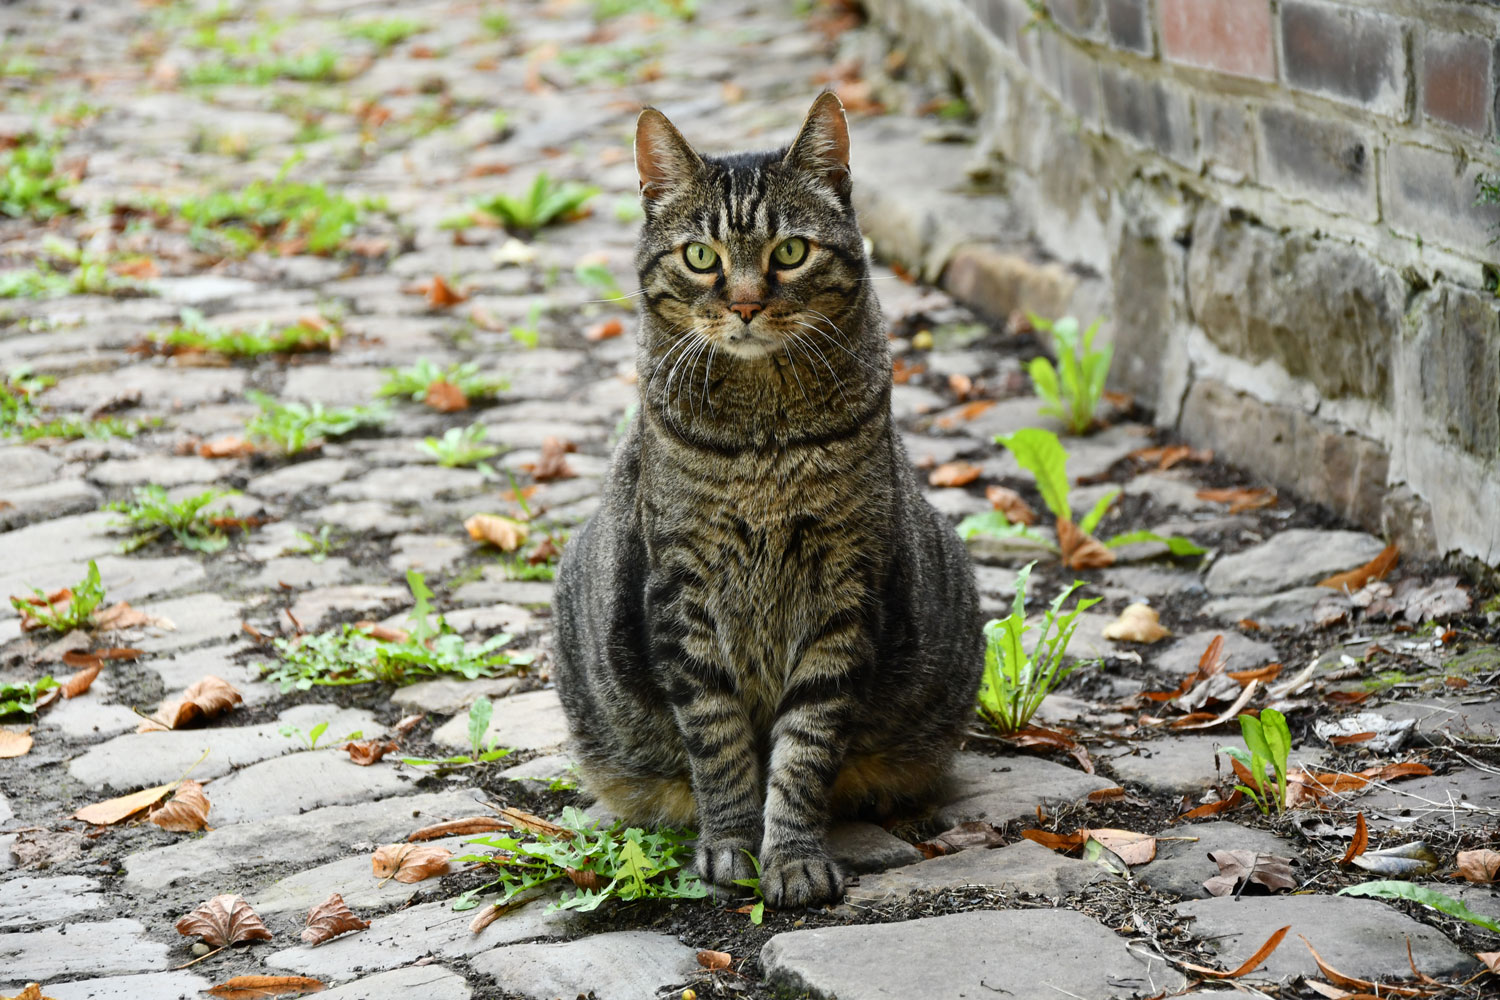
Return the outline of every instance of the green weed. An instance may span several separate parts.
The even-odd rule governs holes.
[[[56,150],[31,143],[23,143],[0,154],[0,212],[14,218],[29,218],[42,221],[77,211],[75,207],[62,194],[72,183],[71,179],[57,171]]]
[[[169,533],[181,544],[190,550],[208,553],[219,552],[229,544],[224,529],[228,522],[235,520],[234,511],[228,507],[210,510],[217,501],[225,497],[237,495],[236,491],[210,490],[176,502],[169,501],[165,488],[151,484],[134,487],[132,500],[111,502],[104,509],[124,514],[124,521],[112,522],[115,527],[133,529],[136,533],[120,547],[122,552],[132,552]]]
[[[445,432],[442,438],[428,437],[419,445],[420,449],[436,458],[442,467],[462,467],[473,466],[486,476],[493,477],[496,473],[484,460],[501,453],[501,447],[484,443],[488,428],[478,423],[462,428],[452,428]]]
[[[491,398],[508,388],[508,382],[503,378],[481,374],[478,364],[473,362],[459,363],[442,369],[426,358],[420,358],[415,364],[403,369],[385,369],[386,381],[377,392],[379,397],[404,396],[419,402],[424,399],[433,383],[442,381],[454,386],[469,400]]]
[[[35,403],[35,396],[52,383],[53,379],[32,377],[22,372],[14,372],[0,379],[0,437],[18,437],[27,442],[47,438],[63,439],[133,437],[143,429],[159,424],[159,420],[130,420],[109,416],[91,420],[75,416],[53,417]]]
[[[338,52],[326,46],[289,54],[270,51],[268,41],[265,45],[253,44],[229,47],[226,56],[204,60],[187,69],[183,76],[184,82],[196,86],[216,86],[229,84],[249,86],[265,86],[279,79],[303,82],[335,82],[342,78]]]
[[[540,339],[540,319],[544,311],[544,307],[542,303],[534,301],[530,304],[525,320],[510,327],[508,333],[512,340],[524,347],[533,349],[538,346]]]
[[[326,322],[299,322],[276,328],[267,322],[249,330],[224,328],[211,323],[197,310],[186,308],[181,311],[180,325],[152,336],[151,341],[157,351],[168,354],[199,352],[220,354],[231,357],[256,357],[271,354],[286,354],[333,350],[339,343],[341,332],[337,326]]]
[[[690,854],[690,834],[674,830],[648,831],[637,827],[602,830],[578,809],[567,806],[556,822],[559,832],[473,838],[469,843],[493,849],[496,854],[470,854],[453,859],[459,862],[497,865],[498,878],[464,893],[454,902],[454,910],[467,910],[480,905],[480,896],[497,890],[500,894],[494,905],[508,906],[530,891],[566,878],[576,886],[548,908],[560,910],[592,911],[608,900],[667,899],[698,899],[706,897],[709,891],[684,865]]]
[[[328,255],[338,250],[356,230],[365,212],[385,210],[381,199],[356,199],[328,190],[324,184],[286,181],[285,174],[298,160],[292,158],[273,181],[253,181],[242,188],[182,199],[174,205],[158,204],[152,207],[164,214],[178,216],[192,226],[191,235],[201,243],[214,244],[228,252],[246,253],[272,242],[305,249],[312,254]]]
[[[733,883],[750,889],[755,900],[749,914],[751,923],[758,926],[763,922],[765,909],[765,900],[760,886],[762,869],[759,859],[749,851],[744,851],[755,872],[755,876],[739,879],[735,879]]]
[[[31,588],[38,601],[12,596],[9,603],[25,618],[31,618],[54,632],[65,633],[76,628],[88,628],[94,623],[93,612],[104,600],[105,592],[96,562],[90,559],[85,579],[67,590],[69,596],[67,607],[59,609],[47,600],[47,592],[35,587]]]
[[[306,690],[315,685],[341,685],[380,682],[403,685],[434,676],[452,675],[473,679],[506,675],[531,662],[530,654],[510,654],[500,650],[513,638],[504,632],[478,644],[468,643],[439,615],[433,618],[432,594],[422,574],[410,569],[405,576],[415,601],[405,639],[378,639],[347,624],[333,631],[272,641],[282,658],[278,665],[259,664],[266,678],[280,684],[283,691]]]
[[[663,19],[690,20],[696,16],[699,8],[699,0],[594,0],[594,15],[597,20],[605,20],[632,14],[644,14]]]
[[[538,174],[530,188],[522,195],[499,193],[488,198],[476,200],[470,213],[445,220],[443,225],[448,228],[462,228],[474,224],[476,212],[489,216],[511,230],[530,234],[546,226],[580,216],[586,203],[599,193],[599,188],[566,181],[556,181],[544,172]]]
[[[334,551],[335,547],[342,544],[342,538],[333,537],[333,525],[322,524],[316,533],[299,531],[296,536],[301,544],[284,550],[283,555],[306,555],[313,563],[321,563]]]
[[[1097,406],[1102,397],[1112,358],[1112,347],[1107,345],[1097,351],[1092,346],[1102,321],[1096,319],[1080,336],[1078,321],[1071,316],[1049,321],[1028,312],[1031,323],[1037,330],[1051,334],[1058,361],[1057,369],[1046,357],[1035,358],[1027,368],[1037,394],[1046,400],[1039,412],[1061,419],[1073,434],[1084,434],[1092,427]]]
[[[1247,750],[1228,746],[1218,751],[1229,756],[1248,770],[1252,785],[1239,784],[1235,787],[1253,800],[1263,814],[1269,814],[1273,803],[1277,814],[1284,812],[1286,804],[1287,774],[1291,740],[1288,724],[1281,712],[1267,707],[1261,711],[1259,718],[1248,714],[1238,716]],[[1266,779],[1266,767],[1273,769],[1274,785]]]
[[[1385,899],[1399,899],[1410,900],[1500,935],[1500,921],[1473,911],[1460,900],[1430,888],[1404,881],[1373,881],[1339,889],[1338,895],[1363,896]]]
[[[111,272],[106,260],[90,255],[83,255],[67,270],[59,270],[46,260],[38,260],[33,267],[0,272],[0,298],[48,299],[72,295],[115,295],[121,293],[142,293],[148,287],[139,282],[118,276]]]
[[[586,287],[591,289],[605,301],[616,305],[631,306],[631,298],[621,287],[611,271],[604,264],[589,262],[581,262],[575,266],[575,278]]]
[[[497,738],[485,739],[493,711],[493,705],[487,697],[482,696],[469,706],[467,733],[471,745],[472,755],[456,755],[439,759],[415,758],[401,758],[402,762],[414,766],[460,767],[491,762],[509,755],[514,750],[497,746]]]
[[[300,741],[309,750],[315,750],[321,738],[326,732],[331,722],[326,720],[313,726],[311,730],[305,733],[298,727],[290,725],[283,725],[277,730],[283,737]],[[329,742],[334,745],[363,738],[362,730],[357,730],[333,739]]]
[[[559,57],[560,62],[571,69],[576,83],[586,85],[606,83],[616,86],[624,86],[643,78],[643,74],[651,64],[651,59],[661,51],[659,46],[649,45],[615,44],[588,46],[564,50]]]
[[[391,417],[388,409],[381,405],[329,408],[318,402],[306,404],[294,402],[284,403],[260,392],[249,391],[246,398],[260,407],[260,412],[246,424],[246,434],[252,440],[273,445],[284,455],[297,454],[323,443],[326,439],[343,436],[365,427],[379,427]]]
[[[483,13],[479,19],[480,26],[491,36],[500,37],[509,33],[511,29],[511,21],[507,14],[499,10],[490,10]]]
[[[398,16],[365,21],[345,26],[344,33],[351,37],[359,38],[372,42],[383,52],[390,49],[411,37],[428,30],[428,26],[422,22]]]
[[[58,682],[49,675],[30,682],[0,683],[0,717],[15,714],[35,715],[38,701],[49,691],[58,687]]]
[[[1015,598],[1011,614],[1004,619],[990,620],[984,627],[986,642],[985,664],[977,699],[978,713],[1001,733],[1012,733],[1024,728],[1048,694],[1084,663],[1080,660],[1064,666],[1066,651],[1076,628],[1078,616],[1098,602],[1097,598],[1080,598],[1070,611],[1062,611],[1062,604],[1084,584],[1077,580],[1055,598],[1044,615],[1039,635],[1031,653],[1025,651],[1024,636],[1031,628],[1026,621],[1026,590],[1033,563],[1028,563],[1017,575]]]

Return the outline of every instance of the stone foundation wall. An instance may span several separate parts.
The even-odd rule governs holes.
[[[865,0],[892,51],[884,63],[957,79],[979,118],[979,141],[946,194],[963,196],[975,209],[916,233],[890,229],[888,211],[873,239],[961,296],[1002,315],[1013,308],[1107,316],[1117,348],[1116,383],[1154,409],[1159,423],[1402,543],[1408,550],[1500,561],[1500,303],[1495,294],[1500,208],[1476,205],[1477,177],[1500,168],[1496,142],[1500,6],[1492,0],[1046,0]],[[974,199],[974,181],[995,193]]]

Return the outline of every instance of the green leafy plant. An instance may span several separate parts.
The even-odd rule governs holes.
[[[272,444],[284,454],[293,455],[322,444],[324,440],[342,436],[363,428],[382,426],[390,417],[389,409],[380,405],[329,408],[320,403],[284,403],[260,392],[250,391],[246,396],[260,408],[260,412],[246,424],[246,435],[253,440]]]
[[[1250,774],[1251,785],[1241,784],[1236,788],[1252,799],[1263,814],[1269,814],[1273,805],[1278,814],[1284,812],[1286,804],[1287,774],[1291,740],[1289,727],[1282,713],[1272,708],[1262,709],[1259,718],[1248,713],[1238,716],[1247,749],[1227,747],[1220,750],[1244,767]],[[1273,770],[1274,780],[1268,781],[1266,775],[1267,766]]]
[[[454,386],[470,400],[491,398],[508,388],[508,383],[504,378],[482,374],[476,362],[457,363],[442,369],[426,358],[421,358],[414,364],[402,369],[385,369],[386,380],[376,394],[381,397],[406,396],[417,402],[424,400],[433,382],[442,381]]]
[[[481,696],[469,707],[467,732],[472,753],[468,755],[456,755],[440,759],[417,758],[401,758],[402,762],[414,766],[460,767],[486,763],[508,756],[514,751],[509,748],[498,747],[498,737],[485,739],[493,712],[493,705],[487,697]]]
[[[1045,356],[1034,359],[1027,368],[1037,394],[1046,401],[1039,412],[1060,418],[1074,434],[1085,434],[1092,426],[1112,360],[1112,347],[1107,345],[1097,351],[1092,346],[1102,321],[1097,319],[1080,336],[1078,321],[1071,316],[1049,321],[1028,312],[1032,324],[1037,330],[1050,333],[1058,360],[1057,368]]]
[[[1363,883],[1338,890],[1338,895],[1363,896],[1385,899],[1399,899],[1410,900],[1500,935],[1500,922],[1471,910],[1460,900],[1430,888],[1404,881],[1383,880]]]
[[[16,437],[29,441],[51,438],[64,439],[133,437],[145,428],[159,424],[159,419],[129,420],[112,416],[90,419],[74,416],[50,417],[45,410],[37,405],[35,397],[53,382],[49,379],[32,377],[23,373],[13,373],[0,379],[0,437]]]
[[[15,218],[27,218],[44,221],[58,216],[75,212],[76,208],[62,194],[72,183],[71,179],[57,170],[55,149],[24,142],[0,154],[0,213]]]
[[[501,193],[475,201],[472,212],[445,220],[444,225],[450,228],[461,228],[474,224],[474,213],[478,212],[491,217],[509,229],[529,233],[579,214],[587,202],[600,192],[599,188],[566,181],[557,181],[542,171],[523,195]]]
[[[564,893],[549,909],[592,911],[608,900],[667,899],[698,899],[707,896],[708,890],[684,865],[690,853],[690,834],[672,830],[649,831],[636,827],[601,830],[580,811],[568,806],[554,825],[555,832],[536,832],[525,835],[474,838],[469,843],[493,849],[496,853],[459,856],[456,861],[497,865],[499,874],[493,881],[465,892],[454,903],[455,911],[477,907],[483,894],[499,891],[495,906],[508,906],[529,892],[560,880],[571,880],[576,890]]]
[[[0,683],[0,717],[13,714],[35,714],[38,701],[49,691],[58,687],[58,682],[49,675],[30,682]]]
[[[755,901],[751,908],[749,915],[752,924],[758,926],[763,922],[765,909],[765,899],[760,886],[762,869],[759,859],[751,851],[743,851],[750,862],[755,873],[754,877],[749,877],[733,880],[735,884],[751,889]]]
[[[580,283],[594,291],[601,299],[612,304],[629,307],[631,303],[630,297],[621,287],[611,271],[601,263],[591,262],[581,262],[575,266],[574,276]]]
[[[495,477],[495,471],[484,460],[499,454],[502,450],[498,446],[486,444],[484,440],[488,432],[484,425],[475,424],[462,428],[449,428],[441,438],[427,437],[418,447],[435,458],[442,467],[458,467],[475,466],[484,476]]]
[[[630,14],[644,14],[663,19],[690,20],[697,15],[700,0],[594,0],[594,15],[597,20],[606,20]]]
[[[253,48],[246,46],[220,57],[203,60],[188,68],[183,75],[184,82],[197,86],[216,86],[228,84],[264,86],[278,79],[306,82],[333,82],[341,78],[338,52],[326,46],[289,53],[270,51],[269,46]]]
[[[300,322],[275,328],[269,323],[263,323],[251,330],[227,329],[211,323],[197,310],[186,308],[181,311],[179,326],[153,335],[150,341],[156,349],[165,353],[200,352],[216,353],[232,357],[253,357],[270,354],[285,354],[332,350],[340,339],[340,330],[336,325],[325,322]]]
[[[505,632],[480,643],[468,643],[439,615],[433,617],[432,594],[421,573],[410,569],[405,576],[416,603],[408,617],[409,629],[393,638],[377,638],[349,624],[319,634],[274,639],[273,644],[281,656],[281,663],[258,665],[269,680],[279,683],[283,691],[311,689],[314,685],[340,685],[382,682],[403,685],[434,676],[453,675],[473,679],[509,674],[533,661],[530,654],[511,654],[500,650],[514,638]]]
[[[283,737],[298,740],[309,750],[315,750],[321,738],[329,728],[330,721],[326,720],[313,726],[311,730],[304,733],[299,727],[288,725],[281,726],[278,731]],[[363,735],[362,730],[357,730],[336,738],[329,741],[334,745],[353,740],[361,739]]]
[[[48,299],[71,295],[108,295],[149,293],[149,287],[133,279],[123,278],[110,271],[108,259],[82,252],[70,252],[65,256],[55,253],[61,247],[53,245],[48,248],[66,267],[60,271],[49,259],[38,259],[32,267],[9,270],[0,274],[0,298]]]
[[[47,599],[47,592],[35,587],[31,588],[41,603],[37,603],[24,598],[12,596],[9,601],[17,611],[55,632],[64,633],[76,628],[87,628],[93,625],[93,612],[104,600],[105,592],[96,562],[90,559],[85,580],[68,589],[69,601],[67,608],[57,609]]]
[[[1068,611],[1061,610],[1064,602],[1085,584],[1077,580],[1055,598],[1044,615],[1040,631],[1031,653],[1025,650],[1024,636],[1032,627],[1027,624],[1025,608],[1027,586],[1034,563],[1028,563],[1017,575],[1015,598],[1011,614],[1004,619],[990,620],[984,627],[986,642],[985,664],[977,699],[978,713],[1001,733],[1012,733],[1024,728],[1050,692],[1082,665],[1083,660],[1064,665],[1067,648],[1076,629],[1078,616],[1098,602],[1099,598],[1082,598]]]
[[[528,348],[534,348],[538,346],[540,339],[540,319],[545,308],[542,303],[533,301],[529,306],[526,318],[523,322],[513,325],[508,332],[509,336],[517,343]]]
[[[511,22],[509,16],[501,10],[488,10],[481,14],[479,21],[481,28],[492,36],[499,37],[506,35],[511,29]]]
[[[191,234],[197,241],[216,244],[220,250],[244,253],[273,242],[300,247],[313,254],[332,254],[355,232],[365,212],[385,209],[380,199],[354,199],[329,190],[321,183],[288,182],[286,175],[299,159],[293,156],[272,181],[254,181],[236,190],[217,191],[203,196],[183,199],[174,205],[161,203],[154,206],[158,212],[179,217],[192,226]]]
[[[300,545],[283,550],[283,555],[306,555],[313,563],[321,563],[333,552],[336,546],[342,544],[341,539],[333,537],[333,525],[321,524],[316,532],[298,531],[296,535]]]
[[[126,520],[113,522],[114,526],[131,528],[137,532],[120,547],[123,552],[134,551],[169,533],[181,544],[190,550],[208,553],[218,552],[229,544],[224,529],[227,523],[238,521],[230,507],[209,510],[216,502],[238,492],[212,489],[176,502],[169,501],[165,488],[154,484],[134,487],[132,500],[109,503],[105,509],[124,514]]]
[[[360,38],[374,43],[381,51],[385,51],[413,36],[428,30],[428,26],[420,21],[397,16],[363,21],[345,26],[344,33],[351,37]]]

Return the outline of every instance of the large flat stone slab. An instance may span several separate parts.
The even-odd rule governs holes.
[[[1218,865],[1207,856],[1211,851],[1244,850],[1298,860],[1303,857],[1294,843],[1263,830],[1241,826],[1231,822],[1217,821],[1169,827],[1160,831],[1156,859],[1134,870],[1135,876],[1144,884],[1156,890],[1191,899],[1210,897],[1202,883],[1219,873]]]
[[[1247,670],[1280,660],[1275,646],[1246,636],[1235,629],[1198,631],[1176,639],[1156,656],[1154,666],[1169,673],[1186,675],[1195,672],[1203,654],[1216,636],[1223,636],[1222,652],[1229,670]]]
[[[32,981],[43,982],[59,976],[91,976],[163,970],[167,968],[168,945],[147,939],[145,926],[133,919],[120,918],[111,920],[0,935],[0,966],[9,982],[0,986],[0,993],[15,993]]]
[[[133,640],[133,644],[149,652],[161,653],[190,648],[212,642],[222,642],[242,636],[243,613],[240,606],[211,593],[201,593],[143,606],[140,610],[153,616],[167,619],[176,627],[171,630],[147,628],[143,637]]]
[[[568,738],[567,723],[556,691],[548,689],[523,693],[496,700],[485,740],[495,739],[497,745],[516,749],[543,749],[558,746]],[[470,746],[467,714],[458,714],[433,733],[434,741],[447,747],[466,748]]]
[[[994,757],[968,752],[956,756],[951,779],[952,793],[946,805],[936,812],[934,821],[945,827],[972,820],[982,819],[997,825],[1011,819],[1034,814],[1038,805],[1047,808],[1080,800],[1093,791],[1114,786],[1111,781],[1035,757],[1022,755]]]
[[[49,878],[24,875],[7,881],[0,895],[0,930],[25,929],[59,921],[104,906],[105,899],[98,891],[97,880],[80,876],[60,876]]]
[[[437,965],[427,964],[379,973],[321,993],[322,1000],[448,1000],[470,1000],[472,993],[463,977]]]
[[[388,909],[405,900],[422,887],[374,877],[370,853],[364,852],[295,873],[277,881],[249,899],[256,911],[262,914],[289,912],[304,913],[336,892],[342,895],[347,905],[360,916],[368,917],[370,912]],[[470,836],[434,840],[427,843],[443,847],[457,856],[483,849],[469,845]],[[475,815],[484,815],[482,808],[476,803]]]
[[[228,774],[231,770],[298,750],[300,744],[295,738],[281,735],[281,726],[294,726],[306,732],[326,720],[331,734],[338,735],[361,729],[367,738],[383,730],[371,712],[313,704],[290,707],[279,715],[277,722],[248,726],[124,734],[90,749],[69,763],[69,774],[90,787],[107,787],[124,790],[146,787],[171,781],[182,775],[207,750],[209,755],[193,768],[192,778],[203,780]]]
[[[835,823],[829,830],[827,844],[830,855],[848,871],[864,873],[884,871],[888,869],[914,864],[923,860],[923,854],[912,845],[874,823],[864,822]],[[505,777],[512,777],[508,771]]]
[[[1387,703],[1372,710],[1391,720],[1414,719],[1416,734],[1421,741],[1441,745],[1453,742],[1465,743],[1469,742],[1500,743],[1500,700],[1490,699],[1474,699],[1468,703],[1455,699],[1425,699]]]
[[[198,838],[138,853],[126,859],[126,884],[136,889],[161,889],[183,878],[210,882],[223,873],[289,862],[311,866],[345,853],[352,844],[380,843],[402,839],[420,826],[476,814],[479,806],[468,792],[446,791],[350,805],[324,807],[301,814],[217,828]]]
[[[467,679],[460,677],[438,677],[402,687],[392,694],[392,703],[410,712],[429,712],[441,715],[466,715],[470,705],[482,696],[493,700],[505,698],[517,682],[517,678],[511,677]]]
[[[206,791],[212,803],[211,820],[217,826],[303,812],[314,808],[380,799],[411,792],[413,782],[385,762],[363,767],[352,762],[346,753],[336,748],[299,752],[262,761],[213,782]],[[327,738],[336,738],[350,732],[330,726]]]
[[[1205,586],[1211,594],[1222,596],[1241,595],[1263,595],[1316,584],[1319,580],[1366,564],[1383,550],[1384,544],[1379,538],[1362,532],[1307,529],[1290,529],[1244,551],[1221,557],[1210,569],[1205,579]]]
[[[1335,895],[1277,896],[1246,896],[1189,900],[1174,907],[1181,914],[1194,920],[1189,933],[1208,942],[1227,968],[1235,968],[1256,951],[1275,928],[1292,925],[1285,941],[1249,979],[1288,981],[1298,976],[1315,976],[1319,971],[1313,957],[1297,936],[1304,935],[1327,963],[1347,975],[1368,979],[1392,976],[1407,980],[1411,974],[1406,948],[1408,939],[1416,966],[1427,975],[1441,979],[1463,976],[1473,970],[1475,962],[1437,931],[1379,900]]]
[[[300,594],[290,610],[291,616],[308,632],[320,631],[331,623],[336,615],[351,612],[367,612],[374,614],[384,609],[404,604],[409,606],[413,600],[408,589],[399,586],[346,585],[316,588]]]
[[[1446,774],[1392,782],[1364,794],[1347,797],[1342,803],[1345,807],[1364,810],[1370,823],[1410,828],[1430,825],[1453,829],[1495,828],[1500,802],[1500,775],[1463,766]],[[1331,797],[1324,802],[1329,805],[1336,804]]]
[[[223,401],[242,395],[246,377],[245,369],[173,368],[146,365],[133,365],[113,371],[78,375],[63,379],[46,393],[46,403],[53,408],[87,410],[105,401],[140,391],[143,407],[152,410],[178,409]]]
[[[1075,910],[1029,910],[1021,911],[978,911],[888,924],[809,929],[776,935],[762,948],[761,961],[769,982],[824,1000],[944,1000],[1001,996],[1020,998],[1071,997],[1081,1000],[1115,1000],[1156,995],[1182,987],[1183,977],[1158,960],[1149,967],[1126,949],[1126,940]]]
[[[80,479],[61,479],[53,482],[22,488],[0,485],[0,532],[18,526],[59,516],[95,511],[101,506],[104,494]]]
[[[1224,597],[1206,602],[1200,610],[1200,614],[1230,623],[1248,619],[1262,626],[1281,628],[1295,628],[1313,624],[1319,617],[1319,606],[1326,603],[1350,606],[1347,600],[1331,589],[1308,586],[1268,594]]]
[[[194,997],[212,985],[208,979],[183,971],[108,977],[47,984],[44,994],[56,1000],[165,1000],[169,998]]]
[[[871,906],[903,898],[915,892],[953,889],[966,886],[1004,887],[1045,896],[1058,897],[1077,890],[1104,871],[1093,864],[1069,858],[1031,841],[1023,841],[996,849],[972,848],[881,873],[862,875],[858,885],[847,889],[845,900],[850,907]]]
[[[696,951],[667,935],[642,931],[627,931],[600,934],[565,943],[516,944],[477,954],[470,963],[479,973],[491,975],[507,989],[537,1000],[552,1000],[556,997],[589,994],[619,1000],[656,1000],[664,987],[684,982],[702,970],[696,959]]]

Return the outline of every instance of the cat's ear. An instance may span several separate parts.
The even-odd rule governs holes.
[[[849,155],[850,143],[847,122],[843,106],[838,97],[829,90],[820,95],[813,104],[796,138],[785,157],[784,163],[794,168],[817,175],[829,183],[840,196],[847,199],[850,192]]]
[[[634,150],[642,197],[649,201],[658,199],[673,187],[683,182],[700,168],[703,162],[680,133],[662,113],[652,108],[641,111],[637,121]]]

